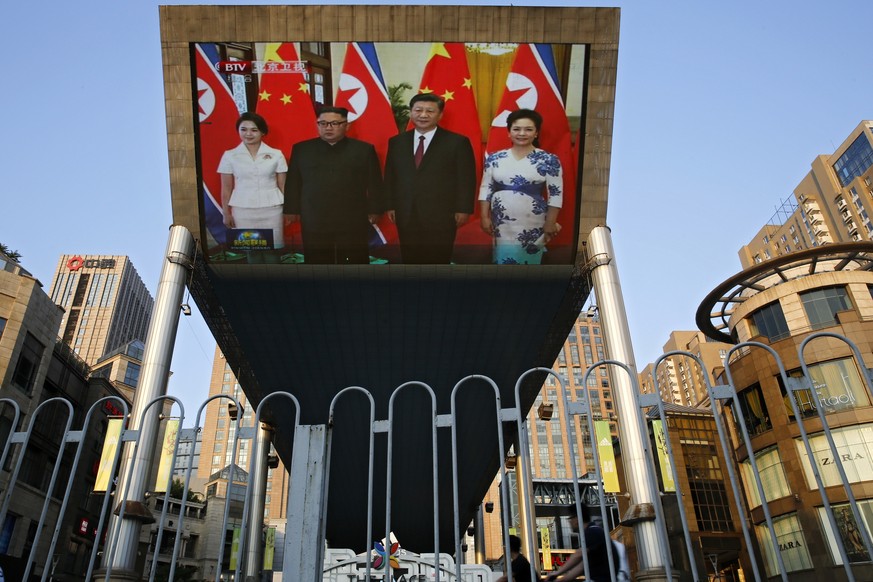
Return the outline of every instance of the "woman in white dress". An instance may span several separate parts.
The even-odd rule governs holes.
[[[284,186],[288,167],[285,157],[280,150],[268,146],[262,140],[268,132],[267,124],[263,117],[255,113],[249,112],[242,114],[235,123],[241,139],[240,145],[223,153],[217,170],[221,177],[221,193],[225,227],[240,229],[271,229],[273,233],[273,248],[278,249],[284,248],[283,222]]]
[[[538,148],[536,140],[542,124],[542,116],[532,109],[521,109],[511,113],[506,120],[512,147],[486,156],[479,197],[481,228],[494,239],[494,262],[498,264],[540,264],[546,245],[561,230],[557,220],[562,203],[563,178],[561,165],[558,157]]]

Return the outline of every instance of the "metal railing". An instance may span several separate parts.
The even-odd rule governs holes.
[[[433,467],[434,546],[432,572],[435,580],[459,580],[465,577],[462,567],[462,549],[460,533],[467,524],[460,523],[461,515],[459,508],[458,425],[456,398],[461,389],[470,381],[484,382],[494,391],[498,451],[494,452],[502,458],[508,448],[504,440],[504,425],[509,422],[517,435],[516,448],[523,475],[530,475],[530,451],[528,442],[527,413],[516,404],[521,401],[521,385],[528,375],[538,373],[550,375],[557,379],[563,410],[565,430],[569,431],[577,416],[585,416],[589,435],[596,435],[594,416],[589,405],[591,401],[590,374],[601,366],[610,366],[630,376],[636,396],[636,418],[621,418],[618,423],[634,422],[648,436],[648,417],[656,415],[663,425],[665,450],[669,458],[674,458],[673,442],[678,442],[678,437],[671,438],[671,429],[664,403],[659,396],[657,374],[653,374],[655,394],[640,394],[636,374],[631,367],[621,362],[607,359],[598,361],[589,366],[582,381],[583,391],[578,393],[575,400],[569,401],[565,379],[549,368],[535,368],[525,371],[518,379],[514,387],[515,406],[506,408],[502,406],[501,391],[495,382],[486,376],[474,375],[464,377],[455,384],[450,394],[451,410],[449,414],[437,415],[437,395],[431,387],[422,382],[412,381],[401,384],[392,391],[388,405],[388,418],[380,421],[375,418],[376,403],[371,393],[361,386],[350,386],[337,393],[330,404],[326,437],[323,490],[323,504],[320,510],[322,521],[326,520],[331,467],[330,463],[333,444],[334,412],[338,399],[352,392],[363,393],[369,401],[368,418],[369,457],[367,479],[367,526],[365,554],[357,559],[363,560],[366,578],[370,580],[372,565],[373,490],[374,486],[374,439],[377,433],[387,433],[385,508],[385,540],[389,547],[391,542],[392,493],[392,474],[396,470],[393,452],[393,427],[395,416],[395,398],[401,391],[414,388],[426,390],[431,402],[430,413]],[[748,354],[755,350],[765,350],[776,365],[794,414],[801,441],[810,461],[811,472],[820,491],[825,514],[834,536],[833,541],[840,556],[848,580],[854,581],[855,577],[824,482],[817,466],[805,422],[818,420],[833,458],[854,519],[859,529],[864,548],[868,556],[873,556],[873,541],[852,489],[852,484],[843,465],[842,457],[828,423],[828,419],[822,406],[816,406],[817,417],[811,418],[801,416],[797,397],[798,393],[815,393],[809,367],[804,358],[804,352],[810,342],[826,337],[846,342],[862,372],[865,387],[869,395],[873,395],[870,371],[865,368],[859,348],[847,338],[828,332],[819,332],[809,336],[799,345],[798,352],[802,373],[799,378],[788,375],[780,358],[771,347],[757,342],[746,342],[733,347],[724,357],[727,384],[712,385],[708,374],[703,374],[707,392],[712,406],[713,419],[732,490],[734,504],[741,523],[742,533],[752,570],[751,575],[757,582],[764,579],[759,563],[748,521],[751,510],[744,502],[740,492],[744,488],[737,474],[734,450],[726,420],[725,406],[730,404],[735,422],[734,428],[747,457],[754,487],[761,501],[761,509],[769,536],[778,575],[787,582],[788,571],[784,562],[770,505],[758,466],[750,432],[746,424],[738,393],[734,386],[731,368],[727,365],[738,351]],[[77,443],[70,475],[76,475],[86,433],[89,429],[93,412],[107,400],[117,400],[125,418],[129,415],[126,403],[118,397],[107,397],[97,401],[89,409],[80,430],[70,430],[74,412],[72,403],[60,398],[52,398],[42,403],[30,416],[25,430],[11,432],[5,442],[0,460],[0,466],[5,466],[14,448],[18,444],[17,456],[8,484],[0,499],[0,524],[6,518],[17,484],[33,429],[41,414],[49,406],[64,406],[67,412],[62,441],[59,446],[42,510],[36,529],[36,536],[26,560],[26,576],[39,567],[40,541],[49,522],[47,517],[49,505],[53,500],[50,494],[58,484],[61,461],[67,444]],[[440,479],[437,460],[437,442],[438,430],[451,429],[453,517],[455,559],[446,566],[441,564],[439,518],[440,510],[438,492]],[[669,547],[663,499],[675,495],[690,569],[690,576],[696,582],[700,581],[699,568],[685,507],[685,499],[691,491],[683,490],[688,481],[681,478],[675,463],[669,463],[675,491],[654,491],[654,516],[657,532],[665,547]],[[265,405],[276,399],[290,399],[295,407],[294,429],[300,426],[300,405],[294,395],[288,392],[273,392],[261,401],[255,412],[253,426],[244,426],[243,414],[238,414],[229,467],[235,467],[241,440],[252,440],[249,470],[253,470],[260,455],[266,455],[266,451],[258,451],[258,441],[255,437]],[[108,521],[110,499],[120,491],[126,490],[120,483],[129,483],[135,469],[131,464],[126,475],[119,475],[111,482],[104,495],[97,533],[87,570],[86,579],[91,579],[95,572],[99,544],[104,526]],[[185,472],[182,496],[178,504],[172,555],[169,566],[169,579],[173,580],[182,539],[183,524],[187,514],[185,510],[191,480],[192,464],[189,463]],[[51,560],[58,543],[62,524],[71,494],[73,483],[72,476],[66,483],[63,496],[55,501],[60,507],[54,526],[48,551],[42,564],[41,580],[46,580],[51,571]],[[253,487],[246,488],[240,540],[234,576],[239,581],[247,554],[246,542],[248,530],[262,525],[251,522]],[[609,504],[604,490],[599,451],[596,442],[592,442],[591,451],[594,465],[588,475],[595,483],[600,514],[604,524],[609,523],[607,513]],[[223,509],[222,527],[216,567],[216,581],[221,580],[224,555],[224,542],[228,525],[231,493],[235,481],[232,474],[228,478],[227,501]],[[149,580],[154,580],[158,570],[161,542],[167,526],[170,503],[165,498],[154,542],[154,552]],[[576,460],[578,456],[575,438],[568,438],[576,512],[581,524],[582,518],[582,500]],[[112,556],[117,550],[117,534],[125,516],[126,500],[116,500],[117,515],[106,549],[107,559],[103,564],[112,564]],[[534,531],[535,524],[533,491],[531,487],[519,486],[519,495],[525,495],[528,510],[524,518],[527,523],[520,524],[530,532]],[[658,489],[655,453],[650,438],[645,438],[646,469],[650,475],[650,481]],[[202,414],[208,404],[224,398],[241,412],[240,402],[228,395],[216,395],[204,401],[197,411],[194,428],[199,431]],[[170,395],[153,399],[142,411],[143,419],[153,405],[164,406],[168,401],[177,404],[180,410],[179,421],[180,429],[184,419],[184,408],[179,400]],[[509,557],[509,502],[501,503],[504,556]],[[140,443],[140,431],[123,429],[118,441],[133,449],[135,458]],[[691,352],[673,351],[663,355],[654,364],[655,369],[669,357],[687,357],[703,370],[703,361]],[[585,536],[579,535],[582,563],[586,578],[590,578],[591,573]],[[499,472],[502,500],[509,500],[506,469],[501,461]],[[13,413],[13,427],[17,427],[21,415],[18,405],[12,399],[2,398],[0,406],[11,406]],[[617,580],[618,566],[611,551],[606,552],[610,574],[613,580]],[[386,558],[379,574],[391,578],[392,568],[386,547]],[[123,447],[117,446],[112,465],[113,474],[117,473]],[[675,568],[668,557],[665,561],[665,575],[668,580],[674,576]],[[173,444],[173,466],[175,466],[180,440],[177,433]],[[612,543],[609,530],[603,526],[604,540],[608,547]],[[531,574],[536,575],[536,556],[528,556],[531,560]],[[105,566],[105,580],[111,579],[111,566]],[[512,571],[506,558],[507,577],[512,582]],[[320,547],[325,546],[323,537],[313,542]],[[173,476],[171,471],[166,487],[170,491]],[[332,565],[328,569],[337,569]]]

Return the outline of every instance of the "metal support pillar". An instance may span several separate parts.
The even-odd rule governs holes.
[[[324,556],[324,545],[318,541],[324,539],[323,504],[325,500],[324,486],[326,453],[326,425],[301,425],[296,428],[290,469],[291,481],[288,495],[286,527],[283,566],[283,579],[294,580],[302,582],[321,582]]]
[[[517,453],[518,459],[516,466],[516,482],[518,498],[519,518],[519,534],[522,552],[539,573],[539,554],[535,523],[536,518],[533,503],[533,490],[530,466],[528,436],[528,424],[526,421],[519,432],[523,441],[519,445]]]
[[[245,547],[245,563],[244,578],[247,582],[259,580],[263,564],[263,554],[264,544],[262,538],[262,526],[264,515],[268,468],[268,460],[273,432],[272,427],[266,423],[261,422],[256,436],[258,454],[254,461],[249,478],[249,485],[252,489],[246,546]]]
[[[653,508],[653,503],[661,503],[656,497],[657,484],[651,482],[647,468],[645,455],[647,435],[641,433],[637,418],[640,412],[637,408],[633,382],[627,374],[610,372],[614,398],[616,404],[621,438],[623,463],[631,506],[627,515],[633,515],[633,528],[640,573],[645,575],[647,580],[657,580],[659,570],[665,580],[664,565],[670,554],[669,548],[664,547],[657,530]],[[605,339],[608,358],[626,363],[635,375],[636,367],[623,297],[609,228],[601,226],[593,228],[588,241],[592,279],[599,312],[602,334]]]
[[[475,564],[484,564],[486,559],[485,535],[484,528],[484,511],[483,504],[480,503],[477,510],[475,518],[474,533]]]
[[[116,498],[128,504],[118,537],[117,546],[111,565],[104,562],[104,567],[112,567],[113,579],[123,579],[129,573],[139,579],[140,574],[135,571],[140,532],[143,516],[149,514],[142,505],[153,457],[161,407],[153,406],[142,422],[142,426],[137,426],[145,408],[155,398],[166,395],[171,361],[179,320],[183,295],[190,270],[193,266],[194,240],[190,232],[182,226],[173,225],[170,231],[154,307],[144,348],[140,380],[136,390],[130,418],[130,429],[140,430],[140,445],[134,459],[132,442],[128,444],[119,475],[121,485]],[[132,468],[133,473],[128,490],[124,490],[127,472]],[[131,505],[140,506],[145,513],[139,512]]]

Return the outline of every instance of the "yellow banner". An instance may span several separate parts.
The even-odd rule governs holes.
[[[117,451],[123,424],[123,418],[110,418],[108,422],[106,433],[93,492],[106,492],[113,477],[112,472],[112,467]]]
[[[273,570],[273,565],[275,545],[276,529],[275,527],[271,527],[266,529],[265,548],[264,546],[263,570]]]
[[[540,528],[540,534],[542,553],[542,562],[544,570],[551,570],[552,561],[550,543],[550,532],[548,527]]]
[[[599,420],[595,422],[595,433],[599,457],[601,474],[603,481],[604,492],[614,493],[619,492],[619,483],[612,442],[612,437],[608,421]]]
[[[676,492],[673,476],[671,461],[667,452],[666,441],[666,436],[661,419],[652,420],[653,431],[662,480],[665,492]]]
[[[161,455],[155,485],[153,490],[158,493],[162,493],[166,492],[167,484],[173,469],[172,465],[173,459],[173,455],[176,444],[177,436],[179,428],[179,419],[169,419],[166,423],[166,428],[161,449]]]
[[[230,552],[230,560],[229,569],[235,572],[237,567],[237,555],[239,551],[240,543],[241,532],[240,528],[234,528],[233,532],[231,549]]]

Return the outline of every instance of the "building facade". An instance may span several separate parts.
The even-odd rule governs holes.
[[[873,240],[873,137],[873,121],[865,120],[859,123],[831,155],[818,155],[812,162],[810,170],[794,190],[792,198],[783,202],[782,208],[756,235],[754,239],[740,249],[739,256],[744,268],[781,255],[829,243]]]
[[[0,407],[0,447],[6,444],[11,432],[31,433],[25,449],[15,444],[0,472],[0,494],[12,492],[9,508],[0,525],[0,562],[9,580],[23,575],[28,557],[36,547],[32,573],[42,574],[53,532],[57,524],[61,504],[69,486],[69,503],[60,526],[53,570],[58,578],[78,579],[84,576],[95,541],[102,498],[92,494],[104,435],[109,417],[119,415],[121,410],[118,400],[104,402],[93,409],[88,426],[83,425],[87,414],[98,401],[107,396],[120,397],[121,393],[105,378],[91,378],[89,365],[56,336],[64,312],[45,294],[40,283],[17,263],[0,256],[0,398],[17,405],[21,415],[14,427],[13,405],[4,402]],[[74,473],[73,468],[74,451],[72,445],[61,447],[66,430],[82,432],[82,453]],[[36,536],[44,505],[48,510],[41,534]],[[9,482],[20,459],[20,469],[15,483]],[[50,482],[56,466],[59,474],[54,486]],[[58,401],[48,402],[56,397],[70,403],[69,409]]]
[[[657,380],[657,389],[663,401],[687,407],[694,407],[708,399],[704,372],[708,377],[710,384],[714,384],[713,370],[718,371],[723,365],[724,359],[731,345],[708,338],[701,331],[673,331],[663,349],[664,354],[676,351],[691,352],[703,362],[704,370],[691,358],[681,355],[666,356],[656,369],[654,361],[645,366],[639,376],[640,390],[644,393],[655,393]]]
[[[786,255],[744,270],[713,290],[697,311],[697,323],[708,336],[724,341],[756,342],[770,349],[745,344],[735,351],[724,379],[731,381],[738,394],[739,408],[726,413],[735,428],[741,417],[747,429],[777,538],[774,544],[764,518],[763,503],[754,481],[748,452],[734,429],[734,451],[740,465],[745,498],[767,577],[778,576],[777,550],[792,581],[847,580],[837,546],[838,537],[843,540],[856,579],[873,579],[873,569],[859,533],[873,523],[873,465],[870,460],[873,447],[873,412],[869,369],[873,364],[873,243],[836,243]],[[856,520],[849,508],[847,492],[835,466],[840,462],[849,477],[849,485],[861,508],[863,524]],[[840,453],[836,459],[826,441],[818,411],[822,411]],[[825,512],[823,494],[834,509],[838,532],[834,531]],[[800,429],[802,424],[808,434],[813,458],[808,456]],[[820,488],[814,477],[813,464],[822,477],[824,488]],[[853,343],[827,335],[810,338],[815,333],[837,334]],[[860,360],[851,346],[857,346]]]
[[[133,340],[145,341],[154,301],[151,295],[128,257],[112,255],[61,255],[54,275],[49,295],[52,301],[64,309],[60,330],[62,340],[90,365],[95,365],[100,358]]]

